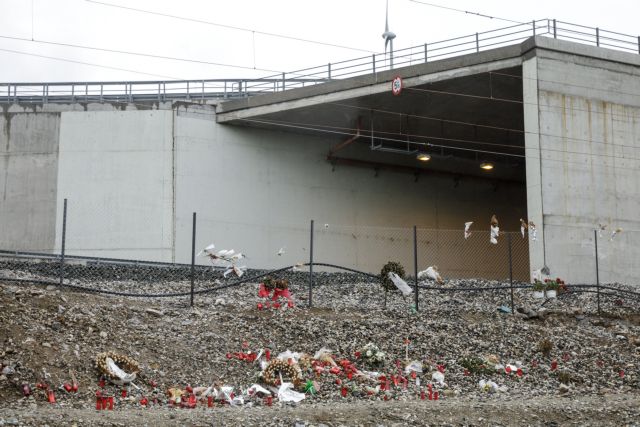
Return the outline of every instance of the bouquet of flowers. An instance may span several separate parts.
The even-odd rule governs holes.
[[[369,343],[363,347],[360,351],[361,356],[363,360],[366,364],[373,365],[378,365],[382,364],[385,360],[386,356],[385,352],[381,351],[377,346],[372,343]]]

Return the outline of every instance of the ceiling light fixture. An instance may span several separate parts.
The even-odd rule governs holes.
[[[416,157],[417,160],[424,162],[428,161],[432,158],[431,157],[429,154],[425,153],[418,153]]]
[[[486,170],[488,171],[493,169],[494,168],[494,164],[489,162],[482,162],[480,166],[481,169]]]

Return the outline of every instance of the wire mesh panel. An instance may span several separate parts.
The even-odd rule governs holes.
[[[511,236],[513,276],[514,280],[528,281],[529,275],[529,258],[527,240],[515,233],[501,233],[497,240],[497,244],[490,243],[489,230],[472,232],[470,236],[465,239],[463,230],[442,230],[418,229],[418,257],[419,269],[423,269],[429,266],[437,266],[440,273],[444,278],[454,279],[473,278],[504,280],[509,279],[509,236]]]
[[[418,270],[423,270],[430,266],[437,266],[444,278],[478,278],[502,280],[508,279],[510,270],[509,251],[509,237],[511,237],[511,262],[514,280],[529,281],[529,263],[528,236],[523,237],[518,233],[502,233],[496,245],[489,243],[489,232],[474,232],[465,240],[463,230],[449,230],[417,229],[417,248]],[[314,261],[345,266],[370,273],[379,273],[383,265],[389,261],[396,261],[403,265],[408,275],[412,276],[414,269],[414,245],[412,228],[394,228],[330,225],[318,225],[315,235],[316,240]]]
[[[400,262],[408,273],[413,272],[413,230],[409,228],[394,228],[355,226],[347,226],[317,223],[314,238],[314,262],[320,262],[348,267],[369,273],[378,274],[386,263],[390,261]]]
[[[522,235],[521,233],[517,232],[507,233],[511,235],[511,255],[512,263],[513,281],[529,282],[531,277],[529,242],[530,241],[529,234]]]

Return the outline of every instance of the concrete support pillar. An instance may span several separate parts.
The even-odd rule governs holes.
[[[542,166],[539,116],[538,69],[537,58],[533,57],[524,61],[522,66],[523,82],[523,98],[525,141],[527,197],[528,220],[535,223],[537,231],[537,240],[533,241],[530,235],[529,244],[530,264],[531,270],[536,270],[546,266],[544,238],[544,215],[542,191]]]

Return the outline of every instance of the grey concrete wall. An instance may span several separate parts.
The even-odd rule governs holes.
[[[423,176],[416,183],[413,174],[381,170],[376,178],[374,170],[337,165],[335,169],[325,160],[329,149],[336,141],[321,137],[217,124],[213,116],[178,113],[176,120],[176,261],[187,262],[190,256],[192,211],[198,213],[198,249],[212,242],[220,248],[240,250],[248,254],[247,265],[251,267],[274,267],[309,261],[309,222],[314,218],[317,231],[314,252],[316,260],[376,271],[389,259],[401,259],[407,266],[412,260],[412,226],[454,230],[452,239],[444,244],[425,232],[421,243],[422,265],[427,266],[434,262],[435,252],[449,254],[460,263],[450,263],[446,268],[460,272],[462,262],[488,265],[488,259],[497,254],[506,259],[506,240],[497,248],[489,247],[488,221],[495,212],[506,227],[515,230],[526,211],[526,195],[524,184],[504,183],[498,186],[487,180],[463,180],[457,187],[453,177]],[[486,234],[485,245],[469,252],[465,260],[460,259],[464,221],[474,220],[477,235]],[[280,247],[286,247],[285,256],[276,255]]]
[[[608,231],[600,242],[600,281],[636,283],[640,280],[640,245],[637,239],[640,234],[640,125],[640,70],[638,66],[553,51],[538,50],[536,61],[527,77],[537,78],[537,117],[540,123],[537,131],[532,114],[526,130],[534,133],[527,136],[527,148],[534,149],[537,142],[539,151],[532,150],[527,160],[529,211],[537,216],[539,207],[544,214],[544,237],[539,243],[544,249],[546,262],[554,275],[565,277],[572,282],[595,283],[594,230],[599,223],[608,224],[609,229],[619,227],[626,229],[626,234],[610,242]],[[535,248],[532,252],[532,269],[542,265],[539,253]],[[540,168],[539,177],[535,183],[536,168]]]
[[[318,137],[217,124],[212,107],[185,107],[177,104],[174,110],[150,111],[114,106],[67,106],[68,111],[57,114],[21,112],[13,122],[36,120],[19,128],[22,139],[40,130],[56,145],[46,181],[53,191],[47,205],[32,201],[37,208],[48,210],[40,220],[48,226],[48,247],[60,251],[63,199],[69,199],[66,248],[68,254],[182,262],[190,262],[192,212],[198,212],[198,249],[212,242],[220,247],[248,253],[247,267],[279,267],[309,260],[309,222],[316,220],[315,260],[377,271],[386,260],[395,259],[411,265],[412,226],[455,230],[438,234],[420,232],[420,267],[438,262],[445,275],[491,274],[490,261],[497,256],[506,258],[506,239],[497,248],[488,245],[488,220],[493,213],[503,220],[503,228],[517,229],[517,220],[527,210],[523,184],[496,184],[485,180],[463,180],[458,183],[446,175],[423,176],[416,182],[413,174],[381,170],[376,178],[374,170],[340,165],[334,169],[325,159],[329,148],[338,141]],[[462,241],[463,222],[473,220],[478,245]],[[21,167],[9,190],[20,188],[15,182],[28,180],[29,168]],[[16,249],[26,249],[21,238],[33,229],[25,229],[11,238]],[[287,249],[283,256],[276,255],[280,246]],[[15,216],[22,212],[20,205],[14,205]],[[26,156],[33,161],[39,156]]]
[[[57,230],[61,229],[63,199],[68,198],[66,251],[70,254],[165,261],[173,261],[174,211],[173,116],[171,111],[133,111],[81,111],[65,112],[61,115],[57,202],[58,219]],[[56,250],[61,247],[61,233],[56,233]]]
[[[14,113],[6,109],[0,115],[0,249],[23,250],[48,252],[54,249],[56,214],[56,196],[58,165],[58,140],[60,120],[60,113],[38,113],[28,112]]]

